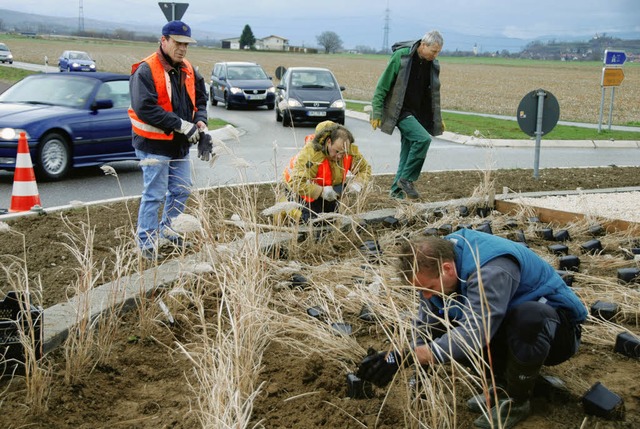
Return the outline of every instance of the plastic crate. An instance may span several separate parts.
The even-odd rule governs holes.
[[[24,294],[13,291],[7,293],[6,297],[0,303],[0,376],[24,375],[25,351],[21,339],[21,331],[28,337],[34,336],[35,359],[40,359],[42,355],[42,339],[43,309],[30,305],[29,310],[31,322],[29,324],[29,317],[25,317],[24,309],[29,301]]]

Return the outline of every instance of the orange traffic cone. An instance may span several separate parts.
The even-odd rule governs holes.
[[[19,138],[18,145],[11,203],[9,212],[18,212],[29,211],[33,207],[40,204],[40,199],[38,191],[28,145],[25,132],[21,132]]]

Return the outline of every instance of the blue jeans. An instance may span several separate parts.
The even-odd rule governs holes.
[[[137,230],[137,241],[140,249],[150,249],[155,247],[159,238],[164,237],[171,238],[171,234],[166,234],[170,229],[172,220],[184,211],[192,184],[191,177],[191,166],[188,153],[183,159],[174,159],[170,157],[148,153],[135,149],[136,156],[142,161],[149,160],[157,160],[151,164],[142,163],[143,183],[144,187],[139,208]],[[161,223],[158,218],[160,206],[164,202]]]

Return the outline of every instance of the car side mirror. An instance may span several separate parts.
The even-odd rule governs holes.
[[[282,84],[278,84],[277,87],[278,89],[285,90],[285,86]]]
[[[347,88],[343,87],[345,86],[341,86],[339,87],[341,91],[343,91]]]
[[[218,79],[221,81],[226,81],[226,77],[222,76],[221,75]]]
[[[94,111],[111,108],[113,108],[113,101],[110,99],[98,99],[94,101],[94,102],[91,106],[91,110]]]

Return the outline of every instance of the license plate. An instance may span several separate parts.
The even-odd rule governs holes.
[[[249,100],[261,100],[266,98],[266,94],[250,95],[247,94],[246,97]]]
[[[307,114],[309,116],[322,117],[326,116],[326,111],[308,111]]]

